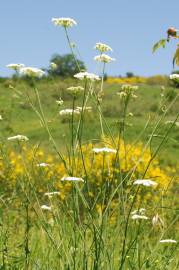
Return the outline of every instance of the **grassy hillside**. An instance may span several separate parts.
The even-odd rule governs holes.
[[[129,105],[128,113],[132,112],[133,116],[127,116],[127,124],[125,136],[131,142],[138,140],[146,141],[149,137],[156,123],[161,119],[161,123],[156,131],[156,135],[151,145],[155,147],[155,142],[159,143],[166,128],[165,122],[174,119],[178,111],[179,101],[176,100],[177,90],[168,87],[164,88],[157,86],[139,85],[137,92],[137,98],[131,101]],[[50,151],[47,133],[29,103],[29,98],[33,100],[36,107],[37,105],[33,87],[26,82],[10,80],[0,84],[0,90],[1,94],[0,103],[0,113],[3,119],[0,127],[1,139],[18,134],[23,134],[29,137],[31,144],[39,143]],[[64,147],[64,138],[68,141],[69,122],[59,115],[59,110],[68,108],[72,108],[72,98],[66,91],[67,87],[78,84],[75,80],[63,80],[57,79],[55,80],[43,80],[37,83],[37,85],[45,116],[47,119],[48,125],[57,143],[62,150]],[[119,121],[121,114],[121,105],[119,96],[117,94],[121,87],[119,84],[105,84],[104,95],[102,105],[103,114],[105,118],[104,127],[106,136],[109,131],[115,136],[118,133]],[[172,164],[176,162],[177,158],[179,131],[179,127],[174,127],[165,145],[162,150],[160,157],[161,161],[166,160],[166,152],[167,154],[167,162]],[[94,110],[86,116],[87,118],[84,131],[84,141],[98,140],[100,135],[100,126],[97,111]],[[59,107],[56,102],[61,97],[64,101],[63,105]],[[82,98],[76,99],[76,106],[82,105]],[[94,106],[94,100],[89,98],[88,106]],[[171,110],[166,111],[169,106],[171,106]],[[145,124],[147,125],[144,131]]]
[[[179,102],[177,98],[177,90],[157,86],[139,85],[139,89],[134,92],[137,97],[132,96],[132,92],[122,92],[131,97],[126,114],[126,122],[123,118],[124,104],[117,93],[121,90],[121,84],[104,84],[104,95],[101,102],[102,114],[99,114],[94,92],[89,97],[87,105],[92,107],[92,111],[81,113],[83,129],[76,133],[78,122],[71,115],[69,119],[59,114],[59,110],[83,105],[81,96],[73,104],[71,96],[67,93],[66,88],[78,83],[74,80],[50,80],[44,79],[36,83],[43,108],[39,108],[38,95],[30,84],[24,81],[5,81],[0,84],[0,113],[2,117],[0,128],[1,147],[0,164],[0,269],[40,269],[44,270],[55,269],[69,270],[73,269],[94,270],[134,269],[177,270],[179,263],[177,255],[178,247],[178,191],[177,170],[174,166],[178,161],[178,148],[179,128],[176,124],[169,134],[170,124],[165,122],[175,120],[178,110]],[[53,148],[46,132],[49,128],[61,153],[61,162],[57,155],[51,155]],[[7,141],[7,137],[22,134],[29,138],[28,142]],[[43,110],[46,125],[46,130],[38,116],[38,112]],[[101,135],[101,127],[99,119],[101,115],[105,136],[109,138],[104,141]],[[60,97],[65,101],[60,108],[56,102]],[[96,147],[106,147],[96,149],[103,152],[94,152],[94,144],[100,142]],[[95,90],[97,94],[101,85],[96,85]],[[122,141],[117,138],[120,131]],[[21,147],[27,144],[31,147]],[[39,149],[32,147],[40,145]],[[135,143],[141,141],[145,144]],[[79,137],[74,141],[79,133]]]

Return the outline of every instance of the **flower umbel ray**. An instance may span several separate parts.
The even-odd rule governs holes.
[[[113,51],[112,48],[108,45],[104,43],[98,42],[97,42],[94,48],[102,53],[109,51]]]
[[[77,182],[75,181],[80,182],[84,182],[84,179],[77,177],[67,176],[63,176],[65,177],[61,178],[61,181],[72,181],[72,182],[74,181]]]
[[[154,181],[149,179],[137,179],[139,180],[135,180],[133,184],[136,185],[138,185],[149,186],[147,187],[152,186],[156,186],[159,184]]]
[[[62,17],[58,18],[52,18],[52,22],[53,22],[55,26],[62,26],[66,28],[71,27],[75,25],[77,25],[77,23],[74,19],[70,18],[67,18]]]

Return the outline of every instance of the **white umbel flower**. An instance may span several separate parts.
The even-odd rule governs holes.
[[[144,215],[146,211],[147,210],[143,208],[139,208],[141,209],[135,210],[130,214],[134,215],[137,214]]]
[[[177,241],[172,239],[164,239],[159,241],[161,243],[177,243]]]
[[[116,153],[117,151],[117,150],[110,148],[105,147],[103,148],[93,148],[92,151],[97,154],[100,153]]]
[[[76,109],[77,110],[81,112],[83,111],[90,112],[92,111],[92,107],[90,106],[85,106],[83,107],[77,106]]]
[[[152,186],[156,186],[159,184],[157,183],[156,182],[149,179],[137,179],[139,180],[135,180],[133,184],[136,185],[141,185],[149,187]]]
[[[117,95],[121,98],[125,98],[127,95],[127,93],[123,91],[119,91],[121,92],[117,92]]]
[[[7,140],[10,141],[16,141],[14,140],[21,141],[28,141],[29,140],[26,136],[22,135],[15,135],[17,136],[8,137]]]
[[[127,91],[125,92],[134,91],[138,90],[139,87],[137,86],[132,85],[128,84],[124,84],[124,86],[123,84],[121,88],[122,90],[123,91]]]
[[[170,77],[170,79],[175,81],[179,81],[179,74],[171,74]]]
[[[150,219],[146,216],[144,215],[133,214],[131,218],[131,219],[136,220],[141,219],[146,220]]]
[[[164,123],[166,124],[173,124],[177,127],[179,127],[179,122],[175,122],[171,120],[169,120]]]
[[[52,192],[47,192],[43,195],[46,196],[49,198],[51,198],[56,195],[60,195],[60,192],[56,191]]]
[[[46,163],[40,163],[36,165],[38,166],[36,167],[47,167],[52,166],[50,164]]]
[[[31,67],[22,67],[24,68],[20,68],[20,70],[19,70],[21,75],[32,77],[35,77],[40,78],[45,75],[45,72],[42,70],[37,68]]]
[[[46,205],[42,205],[41,208],[43,210],[52,211],[52,208],[51,207]]]
[[[0,115],[0,120],[3,120],[2,115]]]
[[[62,26],[66,28],[71,27],[75,25],[77,25],[77,23],[74,19],[70,18],[64,18],[60,17],[62,18],[52,18],[52,22],[53,22],[55,26]]]
[[[68,87],[67,90],[70,94],[75,95],[79,94],[79,93],[84,91],[84,88],[80,86],[71,86],[73,87]]]
[[[53,62],[50,63],[50,67],[52,70],[56,70],[57,68],[57,64]]]
[[[96,81],[100,80],[99,76],[95,74],[87,72],[80,72],[76,74],[75,73],[74,77],[81,80],[87,79],[92,81]]]
[[[5,66],[13,70],[18,71],[22,68],[26,66],[24,64],[16,63],[18,64],[13,63],[11,64],[7,64],[9,65]]]
[[[71,181],[74,182],[72,181],[77,182],[84,182],[84,180],[82,178],[69,176],[65,176],[60,180],[63,181]]]
[[[74,114],[78,114],[76,115],[80,114],[79,110],[67,109],[63,109],[65,110],[62,110],[58,113],[62,116],[68,116]]]
[[[56,100],[57,105],[59,106],[63,105],[64,101],[60,98],[59,100]]]
[[[99,42],[97,42],[94,48],[102,53],[109,51],[113,51],[111,47],[106,44]]]
[[[98,55],[94,57],[94,60],[100,62],[107,63],[109,63],[116,60],[113,58],[112,58],[106,54],[100,54],[102,55]]]

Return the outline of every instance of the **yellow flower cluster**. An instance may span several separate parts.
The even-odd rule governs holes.
[[[112,77],[108,77],[106,81],[107,83],[112,84],[145,84],[147,80],[147,78],[143,77],[134,77],[128,78]]]
[[[156,85],[165,86],[169,85],[169,80],[168,76],[160,75],[154,75],[156,76],[144,77],[139,76],[127,77],[108,77],[106,81],[109,84],[139,84]]]
[[[73,161],[66,157],[67,166],[70,170],[73,166],[73,176],[83,177],[88,185],[88,195],[94,198],[101,189],[106,183],[109,190],[117,187],[122,180],[122,185],[126,192],[130,191],[133,184],[134,180],[144,178],[154,179],[158,184],[157,189],[162,190],[168,187],[170,180],[170,175],[174,173],[174,168],[168,169],[165,171],[160,168],[158,159],[153,160],[146,172],[147,166],[151,158],[151,154],[149,148],[145,148],[142,143],[135,145],[125,144],[121,139],[120,144],[117,138],[113,143],[110,139],[105,142],[106,146],[116,148],[117,144],[119,147],[119,151],[115,152],[97,153],[93,152],[94,144],[88,144],[83,146],[81,152],[77,150],[76,155]],[[72,187],[72,183],[67,181],[61,181],[62,177],[69,174],[63,163],[59,161],[55,155],[46,155],[44,151],[38,150],[23,148],[21,153],[17,153],[13,151],[8,152],[6,156],[0,157],[0,182],[2,190],[11,191],[18,186],[21,186],[23,182],[28,180],[38,193],[42,193],[55,190],[59,191],[59,195],[62,200],[68,197],[69,194]],[[150,189],[147,189],[147,193],[145,193],[145,198],[149,199],[151,198]],[[84,183],[78,184],[83,187]]]

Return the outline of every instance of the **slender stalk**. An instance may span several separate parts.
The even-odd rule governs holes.
[[[69,46],[72,54],[74,58],[76,65],[80,73],[80,70],[81,72],[80,66],[74,53],[72,45],[69,37],[68,32],[66,27],[64,27],[66,36],[68,43]]]
[[[35,92],[39,106],[40,112],[39,114],[35,108],[35,111],[38,115],[42,121],[42,123],[46,130],[49,136],[49,139],[52,143],[54,147],[54,148],[62,161],[64,165],[68,172],[68,169],[65,159],[64,159],[62,154],[58,149],[54,139],[53,138],[53,137],[50,131],[45,117],[44,114],[41,102],[38,91],[36,87],[34,87]],[[32,107],[34,110],[34,105]]]

